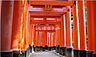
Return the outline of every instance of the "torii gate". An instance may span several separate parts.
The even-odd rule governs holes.
[[[1,16],[0,14],[1,22],[1,50],[0,49],[1,56],[6,57],[12,57],[25,52],[27,51],[28,52],[29,48],[28,50],[29,45],[33,44],[30,42],[29,33],[30,32],[28,32],[31,27],[29,26],[31,26],[30,21],[30,13],[28,17],[28,10],[29,4],[36,6],[37,5],[47,5],[45,4],[49,5],[62,6],[66,6],[67,10],[66,8],[66,14],[65,12],[62,16],[61,14],[62,18],[63,16],[62,21],[64,18],[66,26],[65,29],[66,27],[66,38],[65,36],[61,39],[65,39],[63,44],[65,48],[66,47],[67,47],[67,51],[71,48],[72,50],[72,44],[71,31],[70,23],[71,19],[71,7],[69,6],[72,6],[73,10],[72,9],[73,13],[72,12],[73,16],[73,26],[74,24],[73,30],[74,46],[74,54],[78,54],[74,56],[78,56],[83,57],[81,56],[87,57],[86,41],[85,32],[84,15],[84,0],[80,1],[78,1],[77,0],[78,4],[76,4],[76,1],[31,1],[29,0],[30,1],[25,0],[19,1],[8,1],[6,2],[2,0],[1,2],[0,0],[0,12]],[[88,56],[92,57],[92,54],[95,57],[96,57],[96,43],[95,45],[96,40],[95,35],[96,35],[96,31],[95,28],[96,30],[95,24],[96,24],[95,20],[96,22],[96,18],[95,14],[96,16],[95,9],[96,11],[95,5],[96,7],[96,1],[87,1],[87,10],[88,14],[87,12],[88,22],[88,51],[93,50],[94,54],[91,52],[87,53],[89,54]],[[80,38],[80,42],[79,44],[78,25],[78,14],[76,14],[77,12],[77,7],[76,5],[78,5],[79,9],[78,12],[79,10],[79,24]],[[59,14],[55,12],[57,16]],[[53,14],[48,14],[51,15],[55,15]],[[69,56],[69,52],[68,55],[65,56]],[[23,52],[18,52],[21,51]],[[63,32],[64,34],[64,31]]]

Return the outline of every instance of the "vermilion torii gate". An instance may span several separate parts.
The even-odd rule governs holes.
[[[12,0],[14,1],[2,1],[4,0],[0,1],[0,9],[1,27],[1,47],[0,52],[2,57],[10,57],[29,56],[30,50],[31,50],[33,45],[35,46],[33,47],[39,46],[38,41],[43,48],[44,47],[48,44],[46,43],[47,37],[47,31],[50,36],[51,36],[54,34],[56,35],[52,37],[48,37],[50,38],[49,42],[50,42],[48,46],[49,47],[55,46],[56,48],[56,52],[58,52],[63,55],[67,57],[72,57],[73,55],[73,50],[74,52],[74,57],[96,57],[96,45],[95,43],[96,39],[95,34],[96,36],[96,26],[95,28],[96,22],[96,16],[95,9],[96,11],[95,5],[96,7],[96,1],[86,1],[87,10],[88,34],[88,49],[87,51],[86,40],[85,23],[85,15],[84,4],[85,6],[84,0],[76,1],[36,1],[32,0],[27,1],[27,0],[18,1]],[[43,27],[41,26],[37,26],[37,24],[43,24],[46,26],[43,26],[44,28],[48,29],[47,25],[49,24],[53,24],[56,26],[53,26],[54,27],[57,29],[53,30],[36,30],[36,28],[41,27]],[[71,15],[73,15],[73,30],[71,27]],[[42,18],[43,18],[43,20],[39,20],[38,19]],[[49,18],[50,20],[49,21],[45,18]],[[34,21],[34,18],[39,18],[36,20],[36,19]],[[55,18],[55,20],[53,20],[50,18]],[[72,47],[72,40],[74,44]],[[54,40],[52,41],[52,38],[54,38]],[[41,41],[40,41],[37,39],[41,39]],[[42,41],[44,43],[40,43]],[[51,28],[52,26],[49,26]],[[41,32],[43,33],[38,33]],[[55,41],[56,38],[56,43]]]

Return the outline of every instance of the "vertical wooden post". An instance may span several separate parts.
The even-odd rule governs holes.
[[[22,30],[23,24],[23,22],[24,18],[23,20],[24,16],[23,18],[24,14],[24,2],[22,0],[20,3],[20,25],[19,23],[20,28],[18,29],[20,29],[19,33],[20,33],[19,37],[20,37],[18,40],[19,43],[18,48],[19,50],[20,48],[20,52],[21,51],[23,44],[22,43],[23,39],[22,41],[23,37],[23,28]]]
[[[30,24],[30,28],[29,35],[29,44],[27,45],[31,45],[32,43],[32,24]]]
[[[80,37],[80,57],[82,57],[82,55],[85,57],[87,57],[86,50],[86,36],[85,23],[85,11],[84,4],[84,0],[82,0],[78,1],[78,3],[79,11],[78,9],[79,13],[79,25]]]
[[[45,47],[47,44],[47,31],[45,31]],[[45,30],[47,30],[47,24],[45,24]]]
[[[18,43],[19,45],[18,41],[20,33],[19,34],[20,28],[19,30],[20,26],[20,2],[16,1],[14,3],[14,10],[13,17],[12,30],[12,35],[11,40],[12,38],[11,43],[11,49],[18,49]]]
[[[72,38],[71,34],[72,36],[71,29],[71,7],[69,6],[67,6],[68,9],[65,15],[65,19],[66,27],[66,44],[67,50],[66,54],[67,52],[66,56],[70,57],[74,56],[72,54],[73,49],[72,48]]]
[[[41,30],[39,33],[39,46],[41,46]]]
[[[64,37],[63,33],[64,35],[63,30],[63,17],[61,15],[61,26],[60,24],[61,30],[60,28],[61,32],[60,30],[61,34],[61,38],[60,36],[61,40],[61,47],[63,47],[64,41]]]
[[[73,10],[73,37],[74,49],[74,55],[75,57],[79,57],[80,56],[79,53],[80,46],[78,45],[80,45],[79,42],[79,35],[78,24],[79,22],[78,21],[79,19],[78,18],[77,5],[77,1],[74,1]]]
[[[35,37],[36,35],[36,44],[37,42],[36,46],[39,46],[39,42],[38,44],[39,40],[39,31],[37,29],[36,33]],[[36,29],[40,27],[38,26],[37,24]]]
[[[74,44],[74,49],[79,49],[79,43],[78,30],[78,19],[77,8],[77,4],[74,4],[73,7],[73,32]],[[73,2],[76,3],[76,2],[77,1]]]
[[[49,48],[49,43],[50,39],[49,41],[50,36],[49,32],[47,32],[48,38],[47,37],[48,43],[47,42],[48,46]]]
[[[38,31],[36,31],[36,36],[35,34],[36,38],[36,46],[38,46]]]
[[[36,25],[34,23],[34,30],[33,28],[34,32],[34,40],[33,38],[34,43],[34,47],[36,47]]]
[[[50,32],[50,49],[52,45],[52,32]]]
[[[60,54],[61,54],[65,56],[66,43],[65,30],[65,15],[62,15],[61,18],[61,41]]]
[[[80,1],[78,1],[79,13],[79,25],[80,29],[79,27],[80,31],[80,50],[86,50],[86,37],[85,24],[85,15],[84,4],[84,0]]]
[[[29,18],[28,17],[28,4],[27,0],[25,0],[25,4],[24,7],[25,5],[24,12],[24,20],[25,18],[24,27],[25,27],[24,32],[24,50],[28,49],[27,48],[27,45],[29,47],[32,45],[29,46],[28,45],[28,39],[27,41],[28,37],[27,39],[28,33],[27,35],[27,31],[28,29],[29,31],[28,26],[30,22],[28,23]],[[32,36],[31,38],[31,42],[32,42]],[[32,31],[32,30],[31,29],[31,31]],[[31,35],[32,35],[32,34],[31,33]],[[33,43],[31,43],[31,44],[32,44]]]
[[[25,18],[26,18],[26,21],[25,22],[27,22],[25,23],[26,25],[25,25],[25,28],[26,28],[25,33],[26,35],[25,35],[25,50],[28,45],[28,38],[29,38],[29,28],[30,28],[30,15],[28,10],[29,10],[29,6],[28,6],[28,3],[27,0],[26,0],[26,6],[25,7],[26,7],[26,10],[25,10],[26,12],[25,12]],[[31,36],[31,46],[32,46],[32,36]],[[31,30],[32,31],[32,30]],[[32,34],[31,35],[32,35]]]
[[[65,47],[66,46],[66,42],[65,44],[66,41],[65,36],[65,28],[64,23],[65,15],[63,15],[61,21],[61,30],[62,42],[62,47]]]
[[[1,23],[1,5],[2,5],[2,0],[0,1],[0,23]],[[1,46],[1,37],[0,37],[0,46]],[[1,36],[1,31],[0,31],[0,36]],[[1,51],[1,47],[0,47],[0,51]],[[0,30],[2,29],[0,28]],[[2,27],[0,26],[0,27]]]
[[[57,34],[56,37],[56,47],[57,45],[56,51],[59,52],[60,52],[60,47],[61,45],[60,34],[61,36],[60,31],[61,27],[60,29],[60,24],[57,24],[57,28],[56,33]]]
[[[55,32],[53,32],[53,47],[55,47],[55,40],[56,38],[55,39],[55,35],[56,37]]]
[[[71,32],[71,11],[70,6],[68,6],[68,10],[66,14],[65,15],[66,28],[66,46],[68,47],[72,47],[72,43]]]
[[[87,18],[88,26],[88,49],[89,51],[92,50],[94,51],[93,57],[96,57],[96,1],[87,1],[87,16],[88,20]],[[92,53],[91,56],[89,57],[92,57]]]
[[[42,31],[42,47],[45,47],[45,33],[46,32]]]
[[[11,35],[12,27],[13,13],[13,8],[14,2],[12,1],[7,2],[3,1],[2,4],[2,6],[1,11],[2,9],[1,14],[1,20],[2,18],[1,23],[1,41],[2,39],[1,44],[1,50],[4,51],[5,50],[6,51],[11,49]],[[11,5],[11,6],[10,7],[10,5]],[[5,41],[5,39],[6,39],[6,40]]]
[[[11,36],[12,32],[11,34],[12,30],[12,25],[13,15],[13,11],[14,1],[3,1],[2,4],[1,8],[2,6],[1,11],[2,9],[1,14],[1,20],[2,18],[1,23],[1,41],[2,39],[1,44],[1,48],[2,54],[1,52],[1,57],[5,56],[6,57],[7,56],[12,57],[12,54],[10,50],[11,50]],[[9,54],[8,55],[8,53],[9,53]]]
[[[61,44],[60,37],[60,24],[58,24],[57,27],[57,45],[61,46],[59,45]]]
[[[40,41],[39,43],[40,39],[39,34],[40,34],[38,30],[38,36],[37,34],[38,40],[37,38],[38,44],[39,47],[40,45],[39,46]]]

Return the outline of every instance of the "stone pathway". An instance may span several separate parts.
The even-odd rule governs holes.
[[[45,51],[43,52],[34,52],[31,57],[64,57],[60,55],[54,51]]]

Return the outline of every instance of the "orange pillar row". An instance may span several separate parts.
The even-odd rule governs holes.
[[[87,1],[87,16],[88,20],[87,18],[88,28],[88,50],[93,50],[94,51],[94,55],[95,55],[94,57],[95,57],[96,56],[96,5],[96,1]]]
[[[77,4],[74,4],[73,7],[73,36],[74,42],[73,40],[74,44],[74,49],[79,49],[79,39],[78,34],[79,36],[78,31],[79,33],[78,28],[78,19],[77,8]]]
[[[65,15],[65,19],[66,27],[66,46],[68,47],[72,47],[72,43],[71,32],[71,13],[70,6],[67,6],[68,10]]]
[[[2,2],[2,6],[1,11],[2,9],[1,14],[1,20],[2,18],[1,23],[1,41],[2,39],[1,44],[1,49],[2,53],[4,51],[10,52],[11,48],[11,36],[12,32],[11,34],[12,30],[12,25],[13,15],[13,11],[14,1],[4,1]],[[4,56],[8,56],[6,55],[1,55]]]
[[[84,4],[84,0],[80,1],[78,1],[78,5],[79,9],[78,12],[79,10],[79,25],[80,37],[80,50],[86,50],[86,37],[85,24],[85,15]]]

